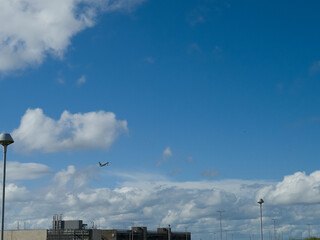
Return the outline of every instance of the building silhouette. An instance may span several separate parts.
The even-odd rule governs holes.
[[[26,230],[8,230],[4,231],[4,240],[191,240],[191,232],[172,232],[170,225],[166,228],[158,228],[157,231],[148,231],[146,227],[132,227],[131,230],[103,229],[95,229],[94,224],[90,230],[86,224],[83,224],[83,220],[62,220],[62,215],[54,215],[52,223],[52,229]]]

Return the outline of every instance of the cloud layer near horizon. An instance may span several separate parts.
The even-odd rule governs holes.
[[[94,25],[98,14],[102,12],[123,11],[129,11],[146,0],[98,0],[94,1],[90,0],[57,0],[53,1],[49,0],[1,0],[0,17],[0,22],[4,23],[0,29],[0,72],[4,73],[14,70],[23,69],[29,66],[36,66],[42,63],[48,54],[61,59],[70,44],[72,37],[81,31]]]
[[[19,128],[14,130],[12,134],[15,141],[14,148],[21,152],[29,152],[33,151],[50,152],[66,151],[86,149],[96,149],[98,148],[108,150],[120,133],[127,131],[127,122],[117,120],[114,113],[101,111],[84,113],[72,114],[67,111],[63,112],[59,120],[55,120],[46,116],[40,108],[35,109],[28,109],[22,118]]]
[[[30,228],[49,228],[52,214],[63,213],[65,219],[81,219],[87,222],[93,221],[102,228],[128,228],[131,224],[147,226],[151,229],[171,224],[174,231],[184,231],[186,226],[193,234],[193,238],[211,239],[208,235],[207,228],[219,232],[219,216],[216,210],[226,210],[223,214],[223,229],[234,232],[235,238],[240,239],[259,233],[259,207],[256,201],[261,197],[265,199],[264,208],[264,216],[265,230],[273,231],[273,218],[277,218],[277,231],[283,234],[284,238],[297,236],[309,236],[305,224],[306,219],[300,216],[308,216],[308,222],[319,222],[320,205],[316,204],[319,197],[315,194],[310,194],[313,190],[309,187],[319,185],[320,170],[308,175],[300,172],[287,176],[280,182],[276,183],[263,181],[245,180],[198,181],[188,182],[174,182],[161,176],[139,173],[109,172],[113,177],[118,179],[119,186],[113,189],[106,187],[94,188],[90,182],[98,175],[103,174],[98,166],[87,166],[85,170],[71,165],[55,174],[50,185],[39,189],[29,189],[11,181],[8,185],[8,226],[15,227],[18,220],[27,222]],[[283,197],[293,192],[294,195],[309,196],[303,201],[301,197],[298,204],[294,203],[291,199]],[[37,173],[42,171],[43,166],[37,165],[39,172],[27,168],[26,173],[40,177]],[[293,183],[299,181],[300,187],[293,189]],[[319,234],[315,229],[312,236]],[[278,197],[285,200],[279,202]],[[288,189],[282,192],[278,189]]]

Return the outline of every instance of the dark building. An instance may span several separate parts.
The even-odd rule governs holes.
[[[101,235],[103,240],[191,240],[191,233],[189,232],[172,232],[170,226],[167,228],[158,228],[157,231],[149,231],[148,232],[147,227],[134,227],[133,226],[131,230],[101,230]]]
[[[146,227],[134,227],[130,230],[118,230],[88,229],[87,224],[83,224],[83,220],[62,220],[62,215],[54,215],[52,223],[52,229],[47,231],[47,240],[113,240],[191,240],[191,232],[172,232],[169,224],[169,228],[158,228],[157,231],[148,231]]]
[[[87,224],[83,224],[83,220],[62,220],[62,215],[54,215],[53,218],[52,225],[52,229],[48,230],[47,233],[47,240],[75,240],[79,239],[86,240],[99,240],[102,238],[96,237],[94,235],[94,229],[87,229]]]

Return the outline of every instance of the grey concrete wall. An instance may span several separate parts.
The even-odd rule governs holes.
[[[46,240],[47,238],[47,230],[5,230],[4,233],[4,240]]]

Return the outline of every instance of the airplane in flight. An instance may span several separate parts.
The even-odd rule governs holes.
[[[99,162],[100,167],[107,166],[111,163],[109,162],[103,163]]]

